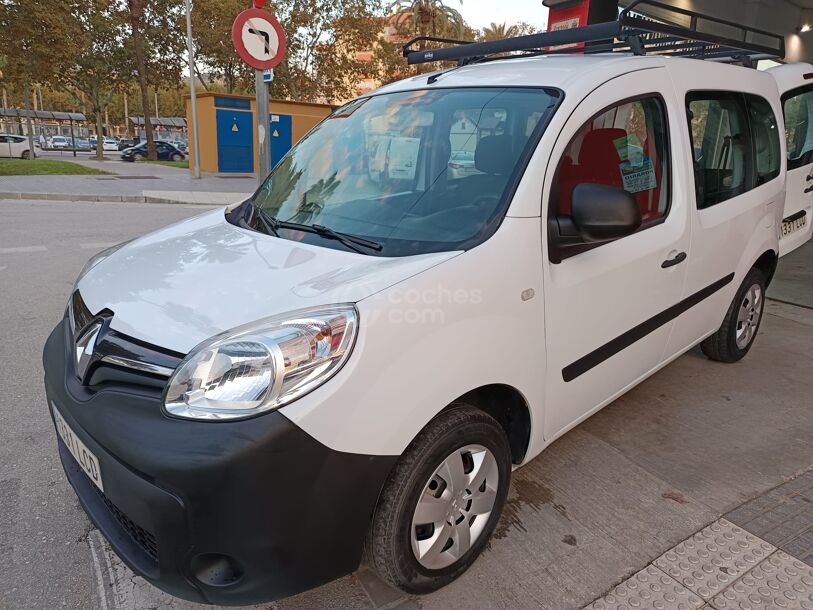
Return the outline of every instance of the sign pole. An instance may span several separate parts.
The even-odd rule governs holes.
[[[196,87],[194,50],[192,34],[191,11],[191,0],[185,0],[187,35],[188,58],[189,68],[190,98],[192,118],[192,130],[194,162],[194,178],[201,179],[200,160],[200,151],[197,108],[196,105]],[[125,95],[125,107],[126,105],[126,93]]]
[[[256,103],[256,112],[255,121],[258,145],[258,169],[257,176],[259,184],[263,183],[265,179],[270,173],[270,149],[269,126],[269,100],[268,87],[264,78],[264,71],[257,69],[255,73]]]
[[[262,184],[271,171],[270,161],[269,106],[269,96],[267,83],[273,78],[273,68],[279,64],[285,56],[287,41],[282,26],[274,16],[262,9],[266,0],[253,0],[253,8],[247,9],[239,14],[232,25],[232,41],[237,52],[244,62],[255,69],[255,89],[256,93],[255,116],[255,125],[258,147],[258,158],[257,174],[258,182]]]

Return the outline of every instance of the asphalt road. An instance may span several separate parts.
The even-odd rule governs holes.
[[[76,275],[90,256],[106,247],[211,208],[168,205],[41,202],[0,202],[0,359],[3,369],[0,373],[0,557],[0,605],[1,609],[92,608],[93,579],[87,535],[91,528],[66,480],[57,456],[42,383],[41,349],[48,334],[61,317]]]
[[[500,525],[487,551],[460,580],[433,595],[411,600],[385,586],[366,570],[308,593],[262,608],[291,609],[337,608],[512,609],[564,610],[583,607],[682,540],[744,502],[813,467],[813,413],[810,408],[810,355],[813,350],[813,309],[769,301],[758,341],[745,360],[732,366],[710,362],[694,349],[554,443],[549,449],[513,475],[512,489]],[[61,317],[74,280],[85,261],[98,250],[211,208],[175,205],[0,201],[0,472],[0,610],[54,609],[187,610],[193,608],[152,588],[121,564],[88,522],[62,472],[42,384],[41,348],[48,334]],[[801,266],[809,269],[813,251],[808,249]],[[803,290],[808,304],[813,301],[810,287]]]

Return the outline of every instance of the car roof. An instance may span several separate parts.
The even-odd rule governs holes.
[[[541,55],[529,57],[505,58],[446,69],[413,77],[387,85],[376,91],[372,95],[401,91],[440,88],[465,87],[546,87],[559,89],[569,94],[571,90],[586,92],[620,75],[641,70],[663,67],[674,68],[679,74],[717,74],[731,81],[731,89],[736,89],[736,81],[745,74],[765,74],[755,70],[713,61],[653,55],[639,56],[628,53],[589,54]]]

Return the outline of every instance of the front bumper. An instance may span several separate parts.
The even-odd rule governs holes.
[[[349,454],[333,451],[314,440],[277,411],[246,421],[209,423],[169,418],[160,411],[160,389],[127,384],[102,383],[95,387],[84,387],[75,376],[69,352],[69,326],[63,322],[51,333],[44,350],[45,385],[50,406],[54,404],[76,435],[99,458],[104,494],[92,484],[60,440],[59,451],[65,471],[90,519],[103,533],[119,556],[138,574],[165,591],[188,600],[226,605],[250,604],[279,599],[319,585],[353,571],[359,564],[363,541],[379,492],[396,457]],[[217,562],[226,556],[230,563]]]

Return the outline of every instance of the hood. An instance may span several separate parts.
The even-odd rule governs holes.
[[[369,256],[291,241],[240,228],[227,222],[222,208],[173,225],[132,241],[93,267],[79,282],[78,287],[87,306],[94,313],[106,308],[114,313],[111,326],[115,330],[154,345],[186,354],[200,342],[228,329],[266,317],[306,307],[359,301],[455,256],[458,252],[436,253],[416,256],[392,258]]]

